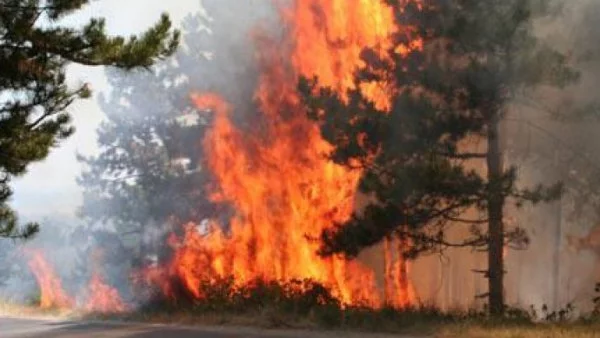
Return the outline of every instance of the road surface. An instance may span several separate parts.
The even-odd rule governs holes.
[[[304,338],[358,337],[377,338],[400,337],[388,335],[379,335],[351,334],[347,332],[337,332],[322,333],[303,331],[265,330],[241,328],[205,327],[201,328],[133,323],[93,322],[85,322],[37,319],[5,318],[0,318],[0,338],[133,338],[165,338],[169,337],[186,338]]]

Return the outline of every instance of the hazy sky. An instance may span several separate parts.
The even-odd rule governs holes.
[[[81,192],[75,180],[81,170],[75,158],[77,153],[92,154],[96,147],[96,128],[103,118],[103,114],[96,103],[96,95],[110,91],[102,67],[90,67],[72,66],[69,70],[69,80],[89,82],[94,92],[94,98],[78,102],[70,108],[76,129],[76,133],[52,152],[45,161],[31,165],[26,175],[14,180],[13,187],[15,192],[11,204],[22,217],[36,219],[54,214],[73,215],[81,200]],[[196,12],[201,8],[199,0],[175,0],[171,1],[155,0],[101,0],[93,2],[72,19],[74,25],[84,22],[91,17],[104,17],[107,21],[107,28],[111,34],[128,35],[141,32],[159,19],[161,12],[168,12],[176,25],[188,14]]]

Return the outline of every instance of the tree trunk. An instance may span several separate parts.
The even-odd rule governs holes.
[[[500,147],[500,140],[499,129],[500,117],[497,112],[490,123],[488,133],[488,146],[487,159],[488,179],[490,187],[488,194],[488,231],[489,235],[488,260],[489,309],[491,315],[501,315],[504,311],[504,292],[503,288],[504,270],[504,258],[503,256],[504,240],[503,210],[505,198],[502,188],[503,165],[502,160],[502,153]]]
[[[553,259],[554,263],[553,270],[553,280],[552,284],[553,290],[553,307],[556,312],[560,311],[561,303],[561,299],[560,295],[561,291],[560,278],[561,274],[560,267],[562,240],[563,235],[562,232],[562,200],[563,199],[559,198],[556,203],[555,207],[556,213],[556,225],[554,237],[554,255]]]

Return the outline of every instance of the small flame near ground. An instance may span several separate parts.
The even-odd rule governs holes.
[[[31,249],[26,251],[28,257],[29,255],[28,264],[38,283],[40,294],[40,307],[44,309],[54,308],[65,309],[71,308],[74,304],[73,298],[69,297],[63,288],[61,280],[55,272],[54,268],[47,261],[42,251]]]
[[[85,296],[86,301],[79,306],[69,294],[64,289],[61,281],[54,268],[47,260],[44,254],[41,250],[31,249],[25,249],[25,253],[28,258],[28,265],[35,277],[39,287],[40,295],[40,308],[45,309],[61,309],[65,310],[80,309],[88,312],[107,313],[116,313],[126,311],[127,307],[121,298],[117,290],[107,285],[99,273],[93,273],[88,283],[82,292]]]
[[[89,296],[84,306],[84,309],[89,312],[112,313],[124,312],[127,310],[127,306],[122,300],[117,290],[107,285],[102,277],[98,273],[94,273],[91,278],[88,284],[87,292]]]

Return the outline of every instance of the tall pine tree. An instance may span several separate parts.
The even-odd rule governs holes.
[[[376,50],[365,50],[363,56],[366,66],[357,72],[356,82],[386,82],[391,85],[391,110],[383,111],[358,89],[348,91],[346,98],[329,89],[319,87],[318,80],[301,80],[300,85],[310,116],[321,121],[323,137],[336,147],[331,156],[336,163],[364,170],[360,190],[371,197],[372,202],[346,222],[322,233],[322,255],[343,253],[351,257],[356,256],[362,248],[374,245],[386,237],[394,235],[409,244],[405,255],[412,257],[425,252],[439,252],[449,247],[474,247],[488,251],[488,271],[482,271],[489,280],[488,298],[491,314],[501,314],[504,310],[503,277],[504,273],[503,250],[509,244],[525,244],[527,239],[522,229],[505,229],[504,210],[506,203],[538,202],[551,199],[559,192],[559,185],[526,189],[517,186],[517,169],[505,166],[501,141],[501,121],[515,99],[540,86],[564,86],[576,80],[578,75],[566,65],[567,58],[535,38],[532,27],[536,14],[548,10],[545,1],[507,0],[438,0],[404,1],[401,7],[396,0],[390,0],[399,29],[394,36],[394,46],[383,55]],[[457,242],[448,238],[448,226],[462,224],[468,227],[472,236]],[[404,53],[411,42],[422,38],[423,47]],[[472,146],[480,142],[484,147]]]
[[[0,237],[18,238],[32,236],[38,229],[38,224],[28,224],[24,227],[19,227],[16,215],[7,204],[11,191],[9,184],[12,177],[24,174],[30,163],[44,159],[51,149],[74,132],[68,108],[75,100],[90,97],[90,90],[85,84],[71,89],[65,82],[65,70],[68,64],[75,63],[90,66],[112,66],[128,70],[140,67],[147,68],[157,61],[171,55],[178,45],[179,33],[171,29],[171,20],[164,14],[157,23],[141,35],[127,38],[107,36],[104,19],[92,19],[80,29],[61,26],[58,21],[87,5],[90,0],[3,0],[0,5],[0,88],[2,95],[0,107]]]

